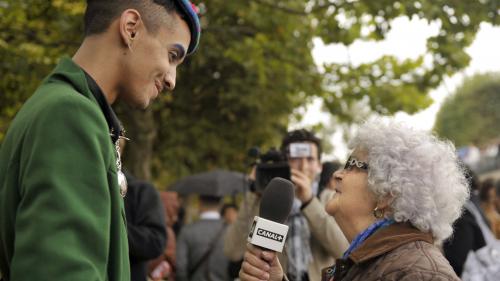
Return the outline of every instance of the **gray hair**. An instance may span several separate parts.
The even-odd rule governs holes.
[[[367,122],[360,127],[358,133],[349,143],[350,149],[362,149],[368,153],[368,188],[380,199],[389,195],[395,199],[390,203],[392,212],[385,216],[399,222],[409,222],[415,227],[424,232],[431,232],[436,242],[440,242],[450,236],[453,231],[452,224],[461,214],[463,206],[469,196],[468,185],[463,170],[456,155],[454,145],[449,141],[441,141],[430,133],[409,128],[392,120],[378,120]]]

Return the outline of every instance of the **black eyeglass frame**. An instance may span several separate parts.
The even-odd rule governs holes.
[[[346,162],[343,169],[348,171],[352,170],[353,167],[357,167],[359,169],[363,170],[368,171],[369,167],[368,163],[360,161],[350,156]]]

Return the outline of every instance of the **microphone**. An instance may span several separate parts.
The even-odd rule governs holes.
[[[278,177],[274,177],[266,187],[262,196],[259,212],[259,216],[255,216],[247,241],[252,244],[263,248],[281,253],[285,243],[288,230],[288,226],[284,224],[286,221],[291,211],[294,198],[294,186],[292,182],[288,180]]]

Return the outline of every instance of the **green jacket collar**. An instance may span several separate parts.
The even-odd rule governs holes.
[[[75,63],[71,58],[65,56],[61,59],[56,67],[52,72],[46,79],[43,83],[57,83],[64,82],[71,85],[74,89],[83,95],[97,103],[97,101],[93,95],[90,89],[86,80],[85,73],[82,68]]]
[[[44,83],[63,82],[70,84],[75,90],[99,105],[107,122],[112,142],[115,143],[119,137],[124,135],[124,130],[119,120],[110,105],[108,104],[104,94],[94,79],[79,66],[69,57],[63,57],[52,73]]]

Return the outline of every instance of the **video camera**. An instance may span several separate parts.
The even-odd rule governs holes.
[[[287,156],[275,148],[270,148],[265,154],[260,154],[260,150],[257,148],[252,148],[249,152],[250,157],[256,158],[255,165],[256,163],[256,177],[252,192],[253,191],[262,192],[271,180],[276,177],[280,177],[291,181],[291,174],[290,167],[287,160]],[[311,146],[309,143],[290,143],[288,150],[289,156],[292,158],[308,157],[312,155]]]

